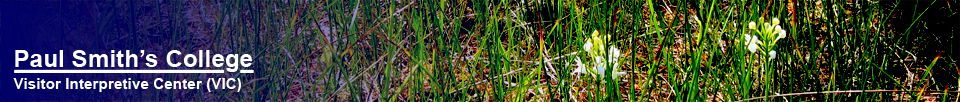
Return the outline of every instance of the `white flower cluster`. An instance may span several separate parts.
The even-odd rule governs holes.
[[[751,31],[755,31],[760,34],[755,35],[751,35],[751,33],[744,34],[745,42],[744,42],[747,47],[747,49],[753,53],[757,52],[757,50],[760,46],[758,45],[763,45],[764,43],[758,39],[762,36],[766,38],[771,38],[776,37],[773,39],[767,39],[768,41],[772,40],[770,43],[771,45],[776,43],[779,40],[786,37],[787,32],[779,25],[780,19],[775,18],[769,23],[764,23],[759,29],[756,22],[749,22],[748,26]],[[776,51],[771,49],[767,54],[769,55],[769,59],[773,59],[776,55]],[[762,23],[763,18],[759,19]]]
[[[580,73],[588,73],[594,76],[600,76],[597,78],[601,78],[605,76],[604,74],[608,65],[612,65],[612,73],[616,73],[615,75],[611,75],[613,79],[617,79],[619,75],[626,73],[624,72],[619,72],[619,57],[621,57],[620,50],[614,45],[608,48],[605,44],[605,39],[610,37],[608,36],[610,35],[604,36],[599,35],[598,31],[595,30],[592,34],[592,37],[587,39],[586,43],[583,46],[584,50],[588,53],[589,56],[593,58],[594,66],[591,68],[584,68],[588,66],[582,62],[580,57],[576,57],[575,61],[578,67],[574,70],[573,74]]]

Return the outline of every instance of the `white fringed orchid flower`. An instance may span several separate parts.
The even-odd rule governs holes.
[[[779,33],[779,35],[777,39],[780,40],[778,39],[786,38],[787,31],[786,33],[786,31],[781,29]]]
[[[578,73],[582,73],[586,72],[586,69],[583,67],[586,67],[585,64],[583,64],[580,57],[576,57],[576,59],[574,59],[576,63],[577,68],[573,71],[574,74]]]

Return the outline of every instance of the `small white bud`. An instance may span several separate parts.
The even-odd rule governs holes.
[[[611,50],[608,51],[611,55],[608,56],[614,59],[618,58],[622,55],[619,54],[621,53],[619,49],[614,45],[612,45]]]
[[[787,33],[785,30],[780,30],[780,32],[778,38],[779,39],[785,38]]]
[[[770,51],[769,53],[768,51],[769,59],[773,59],[776,58],[776,53],[778,52],[774,51]]]
[[[583,73],[587,70],[584,68],[588,66],[586,66],[581,62],[581,58],[580,57],[576,57],[575,61],[577,66],[576,70],[575,68],[574,70],[571,74]]]
[[[781,26],[779,25],[778,24],[775,28],[776,31],[778,31],[783,30]],[[778,33],[779,33],[779,32],[775,32]]]
[[[751,22],[747,25],[749,25],[749,29],[756,29],[757,27],[756,28],[756,23],[755,22]]]
[[[783,30],[781,26],[779,25],[778,24],[772,32],[772,34],[776,34],[779,35]],[[781,39],[779,38],[781,37],[777,36],[777,40]]]
[[[778,25],[780,22],[781,21],[777,18],[775,18],[772,20],[773,24],[774,25]]]
[[[764,29],[763,27],[764,30],[762,30],[764,34],[765,33],[772,33],[774,29],[771,27],[775,27],[769,24],[771,23],[764,23],[764,27],[763,25]]]

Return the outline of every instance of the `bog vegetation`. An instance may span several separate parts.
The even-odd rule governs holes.
[[[281,43],[297,42],[275,50],[286,48],[296,52],[280,52],[278,57],[298,56],[291,64],[298,67],[279,67],[286,75],[269,75],[268,79],[281,84],[263,86],[269,100],[340,101],[348,100],[357,101],[377,100],[382,101],[678,101],[911,101],[957,101],[958,70],[953,57],[951,40],[956,33],[956,9],[951,1],[915,2],[885,1],[745,1],[739,0],[671,1],[416,1],[327,1],[314,4],[278,3],[271,5],[288,5],[273,16],[283,20],[279,33],[287,35]]]
[[[171,22],[153,18],[132,18],[139,21],[135,26],[147,32],[174,32],[183,35],[163,35],[194,43],[171,45],[155,45],[157,49],[176,47],[201,47],[223,52],[237,51],[254,55],[257,74],[233,75],[249,80],[241,92],[219,92],[199,94],[169,94],[167,98],[221,99],[239,101],[269,100],[274,101],[556,101],[572,102],[593,101],[928,101],[956,101],[960,91],[954,47],[958,19],[955,1],[887,1],[865,0],[823,1],[779,0],[676,0],[542,1],[538,0],[482,1],[362,0],[292,1],[292,0],[266,2],[254,1],[228,2],[188,1],[139,6],[162,6],[167,8],[143,11],[156,12],[143,17],[183,17],[184,21]]]

